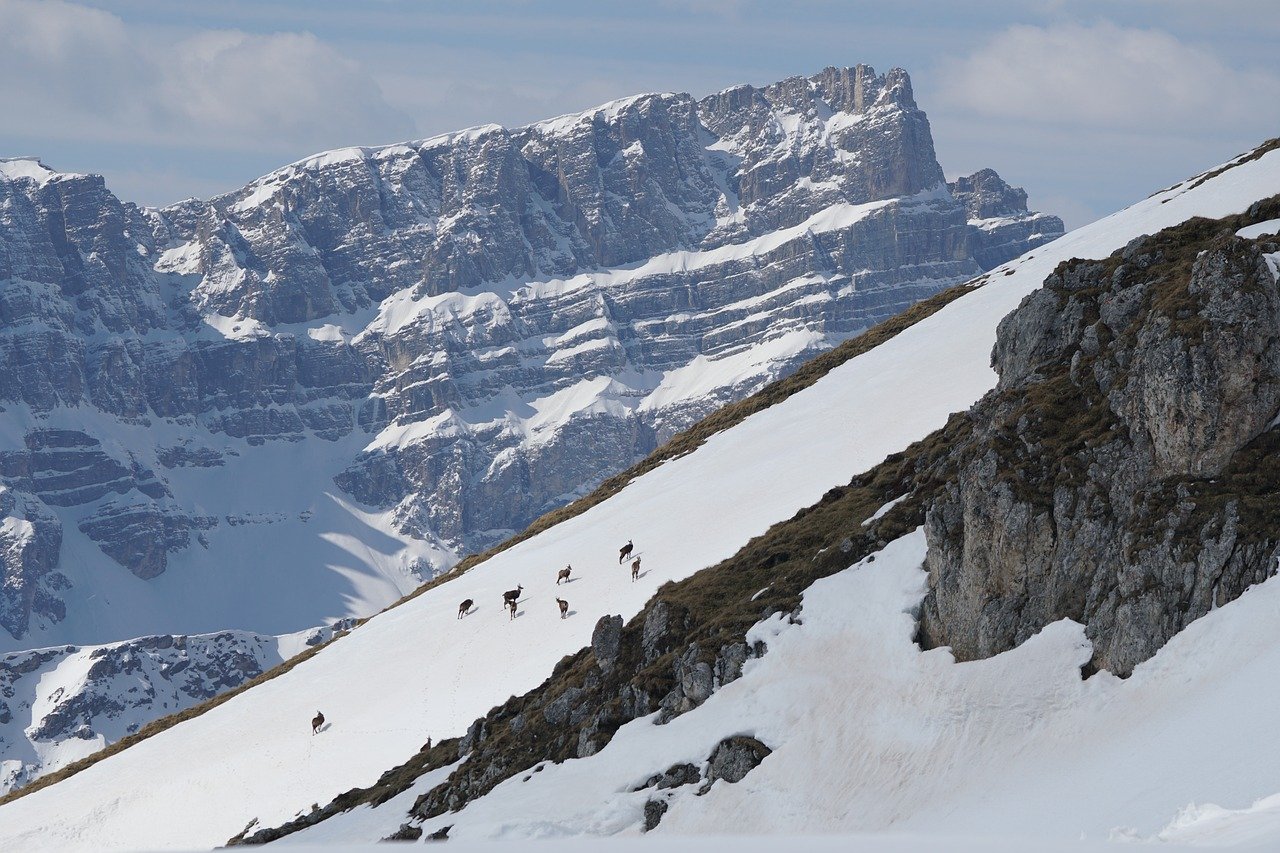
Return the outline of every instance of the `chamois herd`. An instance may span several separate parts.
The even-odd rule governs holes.
[[[503,595],[503,607],[509,612],[509,621],[517,617],[518,605],[523,589],[523,585],[518,585],[516,589],[505,591]],[[470,614],[474,607],[475,601],[469,598],[460,602],[457,619],[461,619]],[[568,565],[559,571],[555,582],[557,586],[571,582],[572,566]],[[629,540],[626,545],[619,549],[619,565],[623,564],[632,554],[634,550],[633,542]],[[562,620],[569,616],[569,605],[567,600],[558,597],[555,599]],[[638,555],[631,563],[631,578],[633,582],[639,579],[641,560]]]
[[[509,612],[509,620],[516,618],[519,600],[523,591],[523,586],[519,585],[514,589],[503,592],[503,607]],[[460,602],[457,619],[461,619],[472,612],[475,602],[469,598]],[[571,582],[572,566],[568,565],[557,572],[556,585]],[[631,540],[619,550],[619,565],[623,564],[632,554],[635,548]],[[561,619],[569,618],[569,604],[567,600],[557,597],[555,600]],[[637,555],[630,563],[632,582],[639,578],[641,562],[641,558]],[[318,712],[312,723],[312,735],[319,733],[326,720],[322,713]],[[430,748],[430,739],[424,748]]]

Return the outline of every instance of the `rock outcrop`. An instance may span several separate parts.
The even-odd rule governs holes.
[[[66,577],[55,571],[62,540],[62,527],[57,517],[40,501],[0,485],[0,574],[0,626],[15,636],[21,636],[28,628],[32,614],[55,620],[66,616],[63,604],[56,594],[67,584]]]
[[[1009,186],[993,169],[983,169],[969,176],[959,178],[948,185],[954,198],[965,206],[969,220],[969,252],[983,268],[992,268],[1023,253],[1029,247],[1044,241],[1045,236],[1052,238],[1063,233],[1064,227],[1060,217],[1030,212],[1027,208],[1027,193],[1021,188]]]
[[[1066,263],[1000,324],[992,362],[1000,375],[999,386],[969,412],[974,434],[949,455],[957,471],[927,512],[929,591],[922,614],[921,636],[928,645],[950,645],[959,659],[985,657],[1013,647],[1058,618],[1083,622],[1096,650],[1091,666],[1126,675],[1190,622],[1275,572],[1280,520],[1273,511],[1278,433],[1273,429],[1280,406],[1280,291],[1276,279],[1278,243],[1233,236],[1240,224],[1274,215],[1275,202],[1226,221],[1197,220],[1134,242],[1107,260]]]

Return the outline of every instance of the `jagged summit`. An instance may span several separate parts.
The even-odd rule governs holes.
[[[1027,213],[1027,194],[1024,189],[1008,185],[993,169],[984,168],[968,176],[963,176],[948,184],[953,196],[965,205],[971,219],[977,220],[992,219],[1005,216],[1014,216]]]
[[[665,101],[696,107],[739,109],[756,97],[770,103],[789,104],[798,108],[805,102],[835,112],[861,114],[875,107],[891,104],[910,110],[916,109],[909,73],[896,67],[879,76],[870,65],[830,66],[809,77],[797,76],[761,86],[740,83],[699,99],[686,93],[666,92],[642,93],[608,101],[587,109],[567,113],[511,128],[491,122],[416,140],[373,146],[355,146],[317,152],[273,171],[249,183],[248,187],[276,182],[292,170],[314,170],[338,163],[398,156],[409,150],[429,149],[462,141],[474,141],[492,134],[520,135],[533,132],[555,136],[580,123],[614,122],[621,116]]]
[[[1042,235],[1061,234],[1064,230],[1062,220],[1056,216],[1028,211],[1026,190],[1008,185],[993,169],[985,168],[948,184],[952,197],[965,206],[970,222],[983,236],[971,245],[971,251],[983,266],[994,266],[1020,245],[1036,242]]]
[[[907,109],[916,109],[910,78],[906,70],[896,67],[882,75],[877,75],[873,67],[861,64],[853,66],[829,66],[811,77],[795,76],[763,86],[744,84],[727,87],[700,100],[704,102],[715,100],[739,105],[744,101],[758,96],[773,101],[782,93],[789,93],[792,97],[806,90],[819,98],[833,111],[860,113],[883,102],[894,102]]]

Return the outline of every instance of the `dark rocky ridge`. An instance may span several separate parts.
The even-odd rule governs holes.
[[[927,527],[931,588],[922,614],[921,637],[929,645],[950,645],[959,659],[986,657],[1012,647],[1059,618],[1083,622],[1096,651],[1091,666],[1126,675],[1185,625],[1274,573],[1280,537],[1280,515],[1275,514],[1277,432],[1272,429],[1280,404],[1280,289],[1264,254],[1280,252],[1280,243],[1234,237],[1241,225],[1274,217],[1280,206],[1274,199],[1257,204],[1246,215],[1221,221],[1197,220],[1136,241],[1103,262],[1067,262],[1001,324],[993,357],[1000,385],[970,411],[975,435],[956,452],[960,470],[929,509]]]

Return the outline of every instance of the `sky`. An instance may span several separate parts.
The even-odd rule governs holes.
[[[870,64],[881,72],[897,65],[910,73],[918,103],[931,120],[938,157],[949,178],[990,166],[1028,190],[1032,207],[1059,214],[1075,228],[1280,134],[1280,4],[1272,0],[898,0],[652,0],[648,2],[496,0],[223,0],[217,4],[184,0],[0,0],[0,156],[35,155],[57,170],[101,173],[119,197],[151,206],[230,191],[283,164],[324,149],[405,141],[487,122],[516,126],[644,91],[675,91],[701,96],[738,83],[762,84],[836,65]]]

